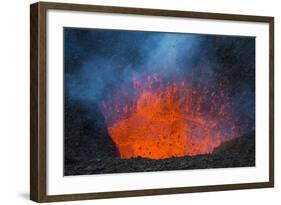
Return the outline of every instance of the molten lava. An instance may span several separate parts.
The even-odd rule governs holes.
[[[219,84],[220,89],[216,89],[207,85],[195,83],[191,80],[173,80],[165,81],[155,74],[151,74],[144,79],[133,78],[131,84],[133,92],[129,93],[126,88],[120,88],[115,91],[111,99],[102,103],[102,110],[107,122],[109,133],[116,144],[119,150],[121,158],[141,157],[155,159],[160,159],[173,157],[192,156],[202,154],[211,153],[213,149],[225,140],[236,136],[235,121],[232,114],[231,103],[228,97],[228,91],[223,84]]]

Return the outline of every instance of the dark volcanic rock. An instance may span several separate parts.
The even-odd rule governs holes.
[[[90,111],[81,105],[77,106],[77,102],[74,103],[68,102],[65,107],[64,136],[64,156],[65,172],[67,173],[68,167],[75,166],[79,167],[87,163],[87,168],[90,164],[89,163],[93,158],[100,162],[104,158],[114,158],[119,156],[118,150],[115,144],[109,135],[107,131],[107,127],[103,116],[97,106],[93,104]],[[91,116],[95,116],[94,120]],[[79,118],[75,117],[79,115]]]
[[[65,167],[65,175],[82,175],[91,174],[114,173],[142,172],[155,171],[182,170],[195,169],[218,168],[243,167],[255,166],[255,131],[237,138],[226,142],[215,148],[212,154],[189,157],[190,156],[182,157],[172,157],[172,158],[156,160],[138,157],[138,158],[123,159],[117,158],[110,158],[94,159],[87,161],[81,161],[75,164],[71,164]]]
[[[234,152],[242,154],[247,153],[253,151],[255,151],[255,133],[253,130],[253,132],[246,134],[238,138],[235,138],[225,142],[221,144],[221,145],[214,149],[213,154],[227,154],[227,152]]]

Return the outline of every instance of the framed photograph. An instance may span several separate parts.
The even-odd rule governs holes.
[[[162,10],[39,2],[31,5],[30,34],[31,89],[30,188],[30,198],[36,202],[43,202],[169,194],[274,187],[274,17]]]

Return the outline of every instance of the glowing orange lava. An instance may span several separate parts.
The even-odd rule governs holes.
[[[230,106],[225,91],[213,91],[204,87],[196,87],[189,81],[177,81],[164,83],[162,79],[155,74],[149,76],[144,80],[139,80],[135,77],[132,81],[132,85],[134,92],[133,101],[131,95],[125,89],[121,89],[112,96],[112,100],[103,103],[103,112],[108,122],[108,129],[109,133],[116,144],[119,150],[121,158],[142,157],[154,159],[159,159],[184,156],[191,156],[208,153],[212,152],[213,148],[219,145],[227,137],[222,130],[227,129],[229,137],[235,136],[235,127],[232,118],[226,114],[230,111]],[[113,113],[117,116],[115,119],[109,119]],[[221,126],[223,123],[224,129]]]

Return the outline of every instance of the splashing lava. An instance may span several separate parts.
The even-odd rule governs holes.
[[[210,86],[207,82],[196,83],[191,79],[172,79],[167,80],[162,78],[156,74],[150,74],[143,78],[132,77],[131,84],[133,92],[129,92],[127,88],[120,88],[116,89],[111,99],[102,102],[101,108],[107,122],[109,133],[116,144],[119,150],[121,158],[141,157],[155,159],[186,156],[193,156],[201,154],[211,153],[214,148],[226,140],[237,136],[237,130],[235,126],[235,119],[227,86],[227,82],[219,82],[214,86]]]

